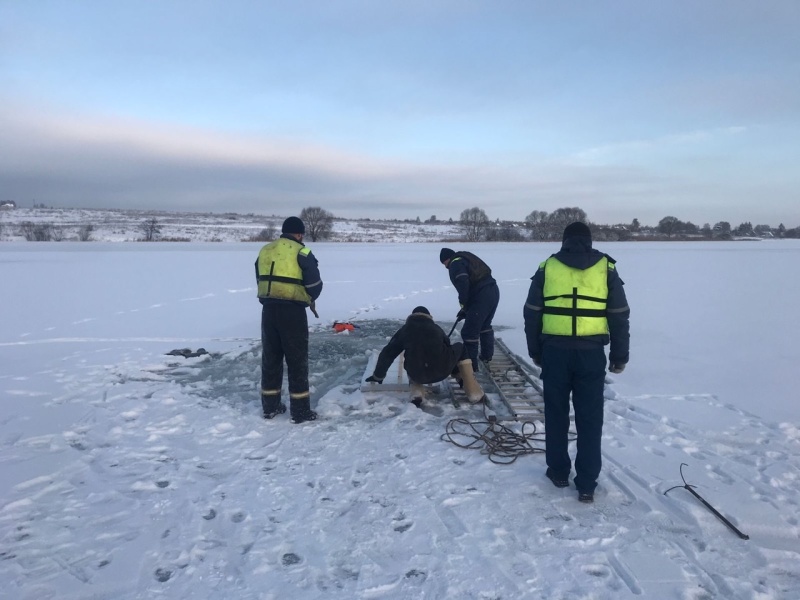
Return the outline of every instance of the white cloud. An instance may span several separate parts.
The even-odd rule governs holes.
[[[723,138],[745,133],[748,129],[743,126],[729,126],[716,128],[669,134],[653,138],[624,141],[589,148],[575,153],[571,158],[580,164],[599,164],[605,161],[611,162],[626,161],[632,163],[637,163],[641,161],[644,154],[674,150],[680,147],[713,143]]]

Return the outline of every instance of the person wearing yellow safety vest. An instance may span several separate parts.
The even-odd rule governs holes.
[[[574,481],[581,502],[593,502],[597,479],[601,470],[601,448],[606,360],[604,346],[610,343],[608,370],[614,374],[622,373],[629,359],[629,308],[621,279],[617,271],[614,259],[592,247],[591,231],[585,223],[577,222],[565,227],[561,250],[542,263],[534,276],[523,311],[528,352],[534,363],[541,368],[545,409],[546,475],[556,487],[568,487],[572,464],[568,450],[570,419],[570,394],[574,411],[577,437]]]
[[[310,308],[316,317],[315,301],[321,293],[323,285],[318,268],[318,260],[302,242],[305,231],[304,222],[297,217],[289,217],[284,221],[280,238],[262,247],[255,264],[259,300],[262,305],[261,334],[262,338],[261,397],[264,418],[271,419],[286,412],[286,406],[281,400],[284,358],[287,366],[291,421],[295,423],[316,420],[317,414],[311,409],[308,376],[308,324],[306,308]]]

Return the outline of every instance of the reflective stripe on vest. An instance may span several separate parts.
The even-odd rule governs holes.
[[[258,259],[258,298],[272,298],[299,301],[310,305],[311,299],[303,286],[302,273],[297,260],[299,254],[309,255],[310,249],[297,242],[284,238],[279,239],[261,248]]]
[[[607,271],[615,267],[604,257],[590,268],[583,270],[570,267],[551,256],[541,265],[545,268],[543,321],[542,333],[551,335],[572,336],[608,335],[608,325],[606,315],[606,308],[608,296]]]

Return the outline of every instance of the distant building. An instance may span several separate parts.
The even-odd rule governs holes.
[[[12,209],[16,208],[16,204],[14,201],[8,200],[3,200],[5,201],[0,201],[0,209]]]

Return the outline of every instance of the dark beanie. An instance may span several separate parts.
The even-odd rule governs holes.
[[[443,263],[447,260],[452,258],[455,254],[455,253],[456,252],[451,249],[447,248],[442,248],[440,252],[440,262]]]
[[[417,307],[413,309],[412,314],[415,313],[423,313],[429,315],[431,315],[429,311],[426,307],[422,306],[417,306]]]
[[[582,222],[574,222],[566,227],[563,233],[562,241],[568,238],[573,237],[588,237],[591,241],[591,232],[588,226]]]
[[[283,224],[281,229],[282,233],[299,234],[305,234],[305,227],[303,222],[299,217],[291,216],[285,220]]]

